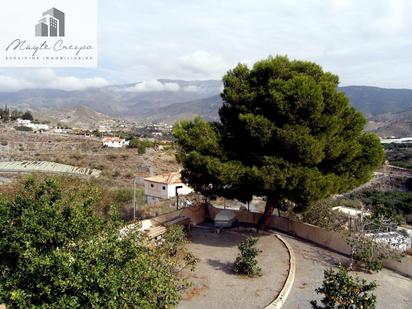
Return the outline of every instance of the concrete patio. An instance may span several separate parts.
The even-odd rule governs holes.
[[[262,308],[269,304],[277,296],[283,285],[289,268],[288,253],[284,245],[273,235],[258,235],[259,240],[257,245],[262,251],[258,258],[259,265],[262,269],[262,277],[250,278],[233,274],[232,265],[239,251],[237,247],[242,239],[253,234],[249,232],[224,231],[219,234],[214,233],[213,230],[207,230],[193,227],[191,234],[191,242],[189,248],[200,260],[195,272],[186,274],[194,285],[183,294],[182,300],[178,307],[184,309],[243,308]]]

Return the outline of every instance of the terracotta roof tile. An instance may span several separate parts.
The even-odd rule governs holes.
[[[145,181],[167,184],[173,184],[182,183],[180,172],[173,172],[171,173],[164,174],[162,175],[158,175],[150,177],[144,178]]]

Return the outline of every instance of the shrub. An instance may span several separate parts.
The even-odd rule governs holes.
[[[23,126],[17,126],[13,128],[17,131],[25,132],[29,132],[33,131],[32,128]]]
[[[256,246],[258,239],[254,237],[248,237],[241,241],[238,247],[240,251],[240,253],[236,259],[233,265],[233,270],[235,273],[242,274],[250,276],[256,276],[261,274],[261,269],[258,265],[256,258],[261,251],[261,250],[257,249]]]
[[[388,244],[375,241],[371,236],[367,236],[360,234],[353,234],[347,238],[347,243],[351,246],[352,250],[352,254],[351,256],[353,261],[360,266],[364,267],[366,271],[372,272],[373,271],[380,271],[383,267],[384,261],[388,259],[395,260],[399,261],[402,256],[402,253],[394,249]]]
[[[323,305],[318,305],[317,301],[313,300],[310,302],[313,308],[317,309],[328,308],[351,308],[353,309],[358,308],[371,309],[375,308],[376,300],[376,296],[368,293],[374,290],[377,286],[376,282],[367,283],[364,279],[360,280],[358,277],[354,278],[348,274],[348,270],[341,265],[336,272],[332,269],[328,269],[324,271],[324,280],[322,286],[314,291],[318,294],[323,294],[324,296],[321,301]]]
[[[115,161],[116,160],[118,156],[115,154],[109,154],[106,156],[108,160],[113,161]]]
[[[138,152],[138,154],[145,154],[147,148],[152,148],[156,147],[157,144],[154,142],[147,140],[135,138],[133,138],[129,143],[129,148],[136,148]]]
[[[346,216],[336,211],[332,210],[333,205],[331,199],[326,199],[328,200],[323,200],[316,203],[312,206],[305,212],[302,215],[302,219],[304,222],[318,226],[328,230],[341,230],[344,223],[346,219]]]

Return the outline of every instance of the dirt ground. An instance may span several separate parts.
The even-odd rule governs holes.
[[[259,265],[262,269],[262,277],[250,278],[233,274],[232,265],[239,251],[237,247],[240,241],[251,233],[245,232],[241,233],[228,231],[217,234],[210,230],[193,228],[191,234],[191,241],[189,248],[200,260],[195,272],[188,275],[193,285],[183,296],[178,308],[183,309],[209,309],[234,308],[238,309],[247,308],[261,308],[269,304],[278,294],[286,278],[289,266],[288,261],[289,257],[285,247],[274,235],[259,235],[258,247],[263,251],[258,258]]]
[[[42,161],[48,161],[102,170],[102,174],[99,178],[101,183],[111,188],[133,188],[133,178],[138,177],[137,185],[143,189],[143,178],[152,175],[178,170],[179,166],[176,161],[172,151],[156,151],[152,149],[148,149],[145,155],[139,155],[136,149],[130,149],[126,148],[118,149],[103,148],[99,139],[95,137],[87,137],[83,136],[46,133],[18,132],[13,130],[1,128],[0,131],[0,160],[5,161],[29,160]]]

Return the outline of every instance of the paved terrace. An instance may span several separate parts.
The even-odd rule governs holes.
[[[263,277],[249,278],[236,275],[230,270],[238,252],[237,246],[242,239],[250,234],[246,232],[227,231],[217,234],[212,231],[193,227],[191,234],[191,242],[188,248],[201,260],[194,273],[186,272],[193,285],[185,294],[177,309],[234,309],[265,308],[278,294],[287,275],[288,267],[288,253],[280,241],[274,235],[259,235],[258,247],[263,251],[258,259],[263,271]],[[279,232],[275,232],[283,237],[293,249],[296,260],[296,273],[291,291],[282,308],[287,309],[310,308],[310,301],[314,299],[320,300],[322,296],[315,293],[315,289],[322,285],[324,270],[331,267],[335,268],[341,263],[348,263],[348,257],[338,254],[297,238]],[[351,272],[351,275],[360,277],[370,281],[377,280],[378,288],[373,292],[377,297],[377,309],[386,309],[390,308],[403,309],[412,308],[412,279],[398,274],[388,269],[384,269],[378,273],[370,274],[359,272]]]
[[[273,235],[258,235],[259,239],[257,246],[263,251],[258,257],[259,265],[262,269],[262,276],[254,278],[236,275],[232,270],[232,265],[239,251],[237,247],[240,241],[245,237],[253,234],[247,232],[223,231],[219,235],[210,230],[206,230],[198,228],[193,228],[191,234],[191,242],[188,249],[201,259],[194,273],[185,273],[193,285],[184,295],[178,307],[180,309],[219,309],[262,308],[271,303],[280,291],[287,276],[289,256],[285,246]]]
[[[324,270],[331,267],[335,267],[342,263],[348,263],[348,258],[344,256],[319,247],[315,245],[287,235],[281,234],[284,239],[291,245],[294,251],[296,259],[296,274],[294,284],[290,293],[283,307],[285,309],[310,308],[309,301],[315,299],[320,300],[321,296],[316,294],[314,290],[322,285]],[[361,272],[351,272],[351,276],[358,276],[369,281],[377,280],[378,285],[377,289],[373,292],[377,297],[377,309],[392,309],[390,308],[403,309],[412,308],[412,279],[405,277],[387,269],[383,269],[378,273],[372,274],[368,274]]]

